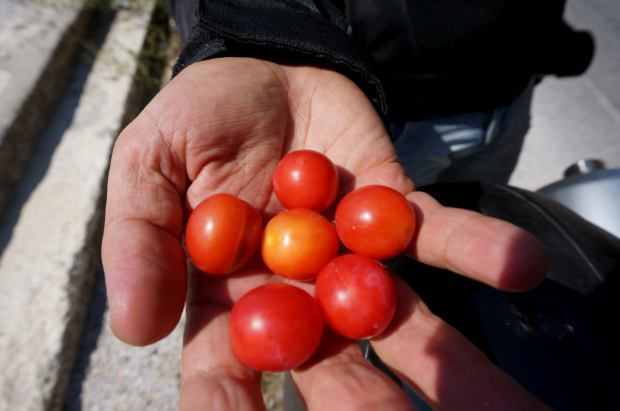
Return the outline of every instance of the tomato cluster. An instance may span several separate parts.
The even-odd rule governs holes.
[[[230,331],[233,350],[242,362],[255,370],[277,372],[292,369],[306,362],[318,347],[322,337],[324,323],[339,334],[352,339],[368,339],[376,336],[385,330],[393,318],[396,307],[396,291],[389,272],[376,260],[391,258],[404,251],[413,237],[416,221],[412,207],[401,194],[386,186],[366,186],[350,192],[337,205],[334,224],[321,214],[334,203],[339,189],[338,172],[333,163],[323,154],[308,150],[300,150],[285,156],[276,167],[273,179],[274,192],[279,201],[287,210],[272,218],[263,229],[259,213],[250,205],[232,195],[218,194],[208,198],[195,209],[187,222],[186,243],[189,256],[197,267],[208,274],[221,275],[235,272],[252,257],[260,246],[263,261],[270,270],[284,278],[303,281],[316,280],[316,299],[296,286],[282,283],[265,285],[246,293],[233,307],[230,317]],[[340,242],[352,252],[338,257]]]

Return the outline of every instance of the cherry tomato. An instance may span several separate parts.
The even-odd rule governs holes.
[[[304,208],[321,212],[328,208],[334,201],[337,195],[339,186],[337,169],[328,157],[318,152],[310,150],[299,150],[286,155],[278,164],[273,175],[273,185],[276,196],[282,205],[287,209]]]
[[[397,300],[395,287],[389,273],[380,264],[368,257],[355,254],[346,254],[335,259],[323,268],[316,281],[316,295],[327,325],[336,332],[348,338],[355,339],[366,339],[374,337],[384,331],[391,321],[395,313]]]
[[[391,258],[403,252],[411,241],[415,230],[416,218],[412,207],[404,196],[389,187],[375,185],[361,187],[347,194],[341,201],[336,209],[335,220],[336,229],[340,239],[347,248],[355,253],[365,255],[378,260]]]
[[[215,275],[222,275],[231,273],[237,270],[246,263],[252,257],[259,247],[262,233],[262,223],[260,215],[256,209],[242,200],[230,194],[221,193],[212,196],[203,201],[191,214],[188,220],[186,228],[186,245],[189,256],[195,265],[204,272]]]
[[[269,221],[265,227],[262,243],[262,254],[263,260],[269,269],[282,277],[304,281],[316,278],[321,269],[338,254],[339,242],[336,231],[331,223],[319,213],[306,209],[292,209],[279,214]]]
[[[230,332],[233,351],[242,362],[251,368],[264,372],[280,372],[289,370],[304,364],[316,350],[322,338],[324,324],[319,306],[315,299],[303,290],[291,285],[280,283],[274,283],[257,288],[247,293],[234,305],[230,315]]]
[[[268,222],[263,233],[263,243],[262,248],[263,260],[269,269],[282,277],[304,281],[314,279],[325,265],[338,255],[339,241],[334,227],[327,219],[317,212],[303,208],[296,208],[279,214]]]

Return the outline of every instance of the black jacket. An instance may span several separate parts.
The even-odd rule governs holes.
[[[186,41],[186,45],[175,67],[175,75],[188,65],[205,59],[224,56],[242,56],[262,58],[279,62],[316,64],[338,70],[353,80],[366,94],[386,121],[412,121],[504,106],[513,100],[523,89],[534,74],[578,75],[585,71],[593,55],[594,45],[590,34],[572,31],[562,20],[564,0],[206,0],[197,0],[197,10],[193,0],[167,0],[167,5]]]

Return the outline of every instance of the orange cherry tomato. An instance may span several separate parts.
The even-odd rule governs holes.
[[[398,192],[386,186],[373,185],[359,188],[346,195],[340,202],[336,210],[335,219],[335,225],[339,238],[348,249],[355,253],[365,255],[374,259],[381,260],[394,257],[404,251],[411,241],[415,230],[416,219],[413,208],[404,196]]]
[[[195,265],[203,272],[214,275],[224,275],[234,272],[244,265],[254,254],[259,249],[262,231],[262,223],[261,216],[255,208],[242,200],[230,194],[221,193],[212,196],[203,201],[191,214],[188,220],[186,228],[186,245],[189,256]]]
[[[315,299],[303,290],[291,285],[280,283],[274,283],[259,287],[247,293],[234,305],[230,314],[230,332],[232,347],[237,357],[249,367],[262,372],[282,372],[298,367],[308,360],[316,350],[322,338],[324,325],[320,309]]]
[[[368,257],[355,254],[348,254],[336,258],[323,268],[316,280],[316,296],[327,324],[332,329],[345,337],[358,340],[372,338],[384,331],[391,321],[395,313],[397,300],[395,287],[389,273],[380,264]]]
[[[262,244],[262,254],[263,260],[269,269],[282,277],[304,281],[314,279],[323,267],[337,255],[339,247],[339,242],[336,231],[330,222],[320,214],[314,211],[306,209],[292,209],[279,214],[268,222],[264,230]]]
[[[282,158],[275,169],[273,179],[273,186],[275,194],[282,205],[287,209],[300,208],[310,209],[321,213],[332,204],[337,196],[339,185],[337,169],[330,159],[323,154],[312,150],[300,150],[291,153]]]

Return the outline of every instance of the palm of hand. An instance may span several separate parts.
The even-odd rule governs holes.
[[[261,409],[259,374],[248,369],[235,358],[228,343],[227,315],[233,302],[250,289],[270,281],[279,281],[255,258],[240,272],[230,277],[209,277],[192,268],[187,276],[185,255],[181,243],[184,216],[206,197],[219,191],[237,195],[263,212],[265,219],[282,210],[271,189],[271,175],[282,155],[303,148],[324,152],[340,169],[341,194],[364,184],[385,184],[411,197],[414,185],[405,176],[380,119],[361,91],[345,77],[331,71],[309,67],[289,67],[248,59],[222,59],[196,64],[182,72],[119,137],[111,165],[103,254],[111,306],[112,328],[121,339],[142,346],[167,336],[179,320],[184,304],[188,305],[182,371],[181,410],[208,404],[210,409]],[[532,400],[521,389],[506,382],[508,378],[484,362],[482,356],[454,331],[431,315],[411,290],[399,283],[399,312],[391,329],[375,344],[402,377],[432,403],[438,404],[443,395],[440,380],[447,372],[441,358],[426,359],[429,368],[438,368],[425,383],[410,366],[396,367],[400,357],[418,341],[419,358],[431,339],[423,336],[431,333],[434,341],[443,341],[444,356],[457,356],[458,361],[448,368],[466,366],[468,371],[506,387],[512,403],[517,395],[530,405]],[[411,407],[399,387],[364,361],[357,344],[328,333],[322,346],[309,365],[295,373],[296,382],[310,409],[343,409],[376,403],[382,410],[387,402],[397,408]],[[423,245],[411,250],[411,254],[428,254],[430,260],[495,285],[501,281],[475,272],[464,262],[441,255],[433,259],[432,243],[421,230],[417,240]],[[418,213],[425,215],[440,208],[428,199],[420,196]],[[422,337],[409,333],[415,322]],[[310,284],[297,284],[311,292]],[[467,366],[481,362],[483,366]]]

